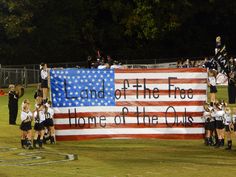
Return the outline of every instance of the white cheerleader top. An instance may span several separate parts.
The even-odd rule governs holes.
[[[34,113],[34,119],[36,123],[42,123],[45,119],[45,117],[44,110],[41,110],[37,112],[36,110]],[[39,114],[38,116],[37,118],[37,114]],[[39,119],[38,120],[38,118],[39,118]]]
[[[27,112],[23,111],[21,113],[21,120],[22,122],[26,120],[31,118],[32,116],[32,112],[31,111]]]
[[[216,78],[212,76],[210,76],[209,78],[208,76],[208,80],[210,84],[210,85],[215,86],[216,86]]]
[[[46,113],[45,112],[45,117],[46,119],[51,118],[52,119],[54,115],[54,110],[50,107],[48,107],[48,109]]]
[[[230,125],[228,124],[232,123],[232,118],[230,114],[226,113],[225,115],[224,113],[224,124],[226,125]]]
[[[222,121],[223,121],[224,117],[225,111],[221,110],[217,111],[215,111],[210,115],[213,117],[215,117],[215,120]]]
[[[203,117],[207,123],[207,119],[211,119],[211,113],[207,111],[204,111],[203,116]]]
[[[48,74],[47,70],[41,70],[41,74],[40,72],[41,76],[41,77],[43,80],[47,80],[48,76]]]

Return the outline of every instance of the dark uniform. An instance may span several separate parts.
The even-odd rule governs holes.
[[[236,68],[233,63],[229,65],[229,69],[228,84],[228,96],[229,104],[235,104],[236,102]]]
[[[221,69],[221,72],[226,74],[228,78],[228,96],[229,104],[233,104],[236,103],[236,94],[235,77],[235,69],[234,62],[230,64],[227,59],[227,54],[225,45],[222,45],[220,37],[216,37],[219,39],[216,42],[215,54],[214,58],[218,63]]]
[[[236,114],[234,114],[236,113],[232,114],[232,118],[234,126],[234,131],[236,134]]]
[[[222,46],[221,39],[220,37],[216,37],[219,39],[216,42],[215,54],[214,59],[215,60],[216,60],[220,67],[222,73],[226,73],[227,74],[229,73],[228,68],[227,56],[226,47],[227,46],[223,45]]]
[[[19,95],[15,92],[17,91],[9,91],[8,95],[9,99],[8,101],[9,115],[9,124],[15,125],[16,123],[17,116],[18,112],[18,103]]]

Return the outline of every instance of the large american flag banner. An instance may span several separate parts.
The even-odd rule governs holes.
[[[106,69],[102,70],[96,69],[50,69],[50,75],[51,97],[53,106],[55,113],[54,122],[56,130],[56,136],[57,140],[78,140],[96,138],[154,138],[177,139],[193,139],[202,138],[204,133],[204,120],[202,119],[203,109],[203,105],[207,99],[207,74],[206,69],[200,68],[158,69]]]

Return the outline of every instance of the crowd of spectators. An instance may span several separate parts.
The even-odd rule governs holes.
[[[180,59],[182,60],[178,60],[177,63],[177,68],[185,68],[198,67],[202,67],[204,63],[204,60],[192,60],[192,61],[189,59],[183,60],[185,59]]]
[[[187,59],[182,59],[178,60],[176,66],[177,64],[177,68],[190,68],[194,67],[205,68],[215,69],[217,72],[219,69],[219,67],[216,61],[215,62],[213,58],[204,57],[206,58],[202,59],[193,60]],[[236,58],[230,57],[229,60],[229,66],[231,67],[230,69],[231,71],[232,67],[236,67]]]
[[[103,57],[99,55],[95,58],[97,59],[94,59],[90,56],[88,56],[87,61],[87,68],[91,68],[104,69],[110,69],[108,68],[112,69],[121,68],[123,67],[121,63],[116,60],[113,60],[110,55],[105,56],[107,57]]]
[[[177,68],[190,68],[194,67],[203,68],[208,68],[209,64],[213,62],[210,61],[212,60],[207,57],[206,57],[203,59],[192,60],[188,59],[182,59],[177,61]]]

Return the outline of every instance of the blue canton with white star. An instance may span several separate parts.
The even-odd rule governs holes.
[[[51,94],[53,107],[72,107],[95,106],[115,106],[115,100],[114,93],[115,89],[114,70],[108,69],[101,70],[95,69],[51,69],[50,72]]]

